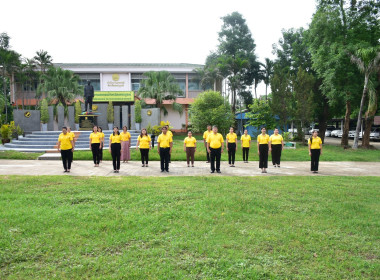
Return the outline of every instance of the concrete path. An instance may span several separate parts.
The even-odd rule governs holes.
[[[298,162],[290,161],[282,163],[281,168],[275,168],[270,165],[267,173],[263,175],[258,167],[258,162],[254,161],[249,163],[237,162],[236,167],[232,168],[224,161],[221,165],[221,174],[210,174],[210,165],[204,162],[195,162],[195,167],[187,167],[186,162],[180,162],[176,161],[171,163],[169,173],[160,173],[160,163],[156,161],[150,163],[148,168],[142,167],[140,162],[135,161],[127,163],[121,163],[121,168],[120,173],[113,173],[112,162],[106,161],[100,164],[100,167],[95,167],[91,161],[74,161],[72,166],[71,173],[63,173],[62,161],[52,160],[34,160],[30,161],[26,160],[0,160],[0,175],[59,175],[82,176],[181,176],[261,176],[282,175],[315,176],[328,175],[351,176],[380,176],[380,162],[320,162],[319,174],[312,174],[310,171],[310,162]]]

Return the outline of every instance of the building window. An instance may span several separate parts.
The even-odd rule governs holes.
[[[201,90],[200,81],[198,77],[196,76],[198,75],[191,75],[191,73],[188,77],[188,90],[191,91],[197,91]]]
[[[100,91],[101,87],[100,86],[100,74],[96,74],[91,73],[87,74],[83,73],[78,73],[80,74],[77,74],[80,78],[79,84],[84,86],[87,85],[87,82],[90,81],[92,86],[94,87],[94,91]]]
[[[131,81],[132,91],[138,91],[140,87],[140,83],[141,79],[132,79]]]

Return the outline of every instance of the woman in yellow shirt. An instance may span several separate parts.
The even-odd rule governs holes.
[[[113,129],[113,133],[110,136],[109,146],[109,150],[112,156],[113,162],[114,173],[119,173],[120,167],[120,156],[122,151],[121,142],[121,136],[119,132],[118,127],[114,127]]]
[[[127,130],[127,126],[123,126],[123,131],[120,133],[122,141],[122,150],[121,159],[123,162],[123,163],[127,162],[132,158],[130,158],[131,136],[129,132]]]
[[[207,139],[210,134],[214,132],[212,132],[212,127],[211,125],[207,125],[207,129],[203,134],[204,145],[206,149],[207,158],[207,162],[205,163],[210,163],[210,155],[208,151],[207,150]]]
[[[241,142],[243,155],[243,159],[244,163],[248,163],[248,158],[251,141],[251,137],[252,136],[248,135],[248,130],[246,129],[245,128],[244,133],[241,137]]]
[[[319,161],[319,159],[322,154],[322,141],[320,137],[318,137],[318,131],[314,130],[312,133],[312,137],[309,138],[308,143],[309,151],[309,155],[311,158],[311,171],[314,173],[318,173]]]
[[[151,143],[151,138],[147,133],[147,131],[144,127],[141,131],[140,135],[139,135],[137,140],[136,151],[139,147],[140,149],[141,159],[142,163],[142,167],[148,167],[149,156],[149,152],[151,149],[152,148]]]
[[[93,159],[95,167],[98,167],[99,165],[100,160],[99,156],[99,152],[101,140],[101,135],[98,131],[98,127],[95,125],[93,128],[93,132],[91,133],[89,137],[90,141],[90,150],[92,151]]]
[[[266,134],[266,129],[264,126],[261,130],[261,134],[258,136],[257,141],[257,145],[259,157],[259,167],[262,171],[262,173],[267,173],[266,168],[267,170],[268,164],[268,150],[269,136],[270,135]]]
[[[67,129],[67,133],[71,135],[73,139],[73,148],[75,147],[75,143],[76,141],[75,137],[76,137],[74,133],[75,132],[72,132],[70,127],[68,125]],[[72,163],[73,161],[73,156],[72,154],[71,161]]]
[[[58,150],[61,154],[62,162],[63,162],[64,172],[70,172],[72,160],[72,157],[74,149],[74,145],[72,135],[67,132],[67,128],[63,126],[62,131],[63,132],[59,135],[58,142]]]
[[[191,161],[192,167],[194,167],[194,156],[196,148],[196,141],[195,137],[192,136],[192,132],[190,131],[188,131],[188,138],[187,136],[184,140],[184,151],[186,152],[187,164],[189,168],[190,166],[190,159]]]
[[[103,132],[102,133],[102,129],[99,125],[98,129],[98,133],[102,134],[101,135],[101,140],[99,150],[99,160],[101,164],[103,157],[103,155],[104,142],[105,138],[104,140],[105,136]]]
[[[274,133],[274,134],[270,136],[269,141],[269,151],[271,151],[272,159],[273,166],[276,167],[280,168],[280,165],[281,153],[284,146],[283,138],[279,133],[279,132],[278,128],[275,128]]]
[[[235,132],[234,134],[234,128],[232,127],[231,126],[229,132],[226,136],[226,143],[228,154],[228,158],[230,167],[235,167],[234,163],[235,161],[235,156],[237,148],[237,136]]]

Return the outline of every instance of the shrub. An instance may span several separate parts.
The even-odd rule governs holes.
[[[114,112],[112,100],[111,102],[110,100],[107,108],[107,122],[109,123],[113,123],[114,121]]]
[[[50,118],[48,108],[48,103],[47,99],[43,99],[41,103],[41,116],[40,118],[42,123],[44,124],[48,123]]]
[[[135,121],[136,123],[140,123],[142,122],[141,111],[141,102],[140,100],[136,100],[135,103]]]
[[[161,134],[162,127],[164,126],[168,126],[169,129],[167,130],[170,130],[174,127],[170,126],[170,122],[168,121],[164,122],[163,120],[162,122],[161,120],[160,125],[153,126],[153,128],[154,134],[158,136],[160,134]]]
[[[79,115],[82,113],[81,104],[79,100],[77,100],[74,105],[74,115],[75,113],[74,119],[74,121],[77,125],[79,122]]]

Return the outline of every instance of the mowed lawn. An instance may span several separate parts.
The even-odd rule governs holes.
[[[380,179],[376,177],[256,177],[187,177],[153,178],[131,177],[86,178],[66,177],[0,176],[0,279],[375,279],[380,277]]]

